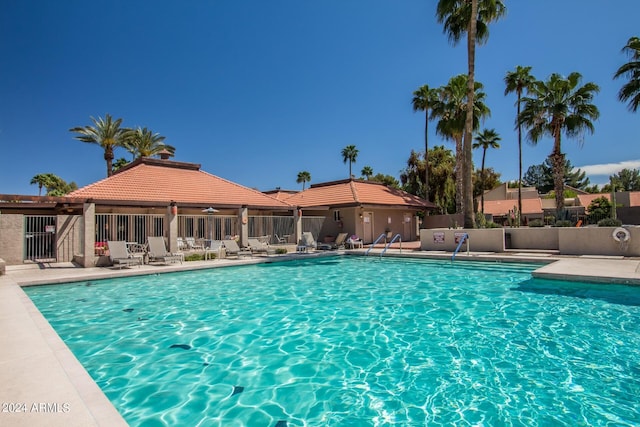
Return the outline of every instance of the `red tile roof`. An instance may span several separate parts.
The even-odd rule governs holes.
[[[499,200],[491,201],[485,200],[484,205],[484,214],[491,214],[495,216],[503,216],[508,214],[510,210],[517,209],[518,204],[518,200]],[[539,198],[535,199],[526,199],[522,198],[522,215],[540,214],[543,212],[541,200]]]
[[[368,205],[391,206],[402,206],[422,209],[429,208],[435,208],[434,204],[401,190],[388,187],[382,183],[360,180],[343,180],[319,184],[314,184],[309,189],[295,194],[284,200],[289,203],[300,207],[351,206]]]
[[[174,200],[178,205],[183,204],[222,207],[246,206],[255,208],[292,209],[289,204],[256,190],[248,188],[200,170],[200,165],[196,164],[148,158],[140,158],[109,177],[70,193],[67,197],[92,198],[97,201],[150,202],[168,203]]]
[[[577,197],[579,200],[580,206],[585,206],[583,207],[588,208],[589,206],[593,201],[594,200],[598,198],[604,197],[608,200],[611,201],[611,194],[605,194],[607,193],[603,194],[578,194]]]

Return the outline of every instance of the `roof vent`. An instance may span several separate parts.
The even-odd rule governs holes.
[[[169,151],[166,149],[164,149],[157,153],[160,157],[160,159],[164,160],[168,160],[169,158],[170,157],[174,155]]]

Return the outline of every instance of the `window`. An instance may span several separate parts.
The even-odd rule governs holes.
[[[334,221],[338,222],[341,221],[341,217],[340,212],[339,210],[335,210],[334,213]]]

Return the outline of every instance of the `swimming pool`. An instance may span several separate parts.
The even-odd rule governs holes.
[[[24,288],[29,296],[131,426],[366,426],[481,425],[637,425],[640,421],[637,400],[640,388],[640,288],[617,285],[595,285],[531,279],[532,265],[458,262],[362,257],[336,257],[67,284]]]

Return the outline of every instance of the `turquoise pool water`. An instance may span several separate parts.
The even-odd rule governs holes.
[[[596,285],[531,279],[532,265],[433,261],[365,257],[336,257],[49,286],[26,287],[25,291],[131,426],[420,426],[461,425],[508,426],[589,425],[628,426],[640,424],[640,288],[614,285]]]

